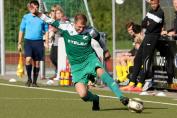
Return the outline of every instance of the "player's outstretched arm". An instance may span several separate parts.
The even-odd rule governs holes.
[[[60,23],[59,21],[53,19],[42,13],[38,12],[37,11],[36,16],[37,16],[45,22],[50,25],[54,26],[54,27],[59,29]]]

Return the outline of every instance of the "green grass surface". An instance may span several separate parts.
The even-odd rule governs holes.
[[[155,101],[172,103],[176,105],[167,105],[154,103],[144,102],[145,108],[142,114],[133,113],[129,112],[127,108],[120,103],[117,99],[111,98],[100,98],[101,107],[101,111],[95,112],[91,111],[92,103],[86,103],[81,100],[80,99],[77,94],[52,91],[57,89],[58,90],[75,91],[73,87],[50,87],[44,86],[39,88],[41,89],[24,88],[4,85],[1,83],[12,84],[5,80],[0,79],[0,118],[174,118],[176,117],[177,101],[171,98],[160,97],[150,96],[140,96],[136,94],[125,94],[126,96],[131,97],[138,97],[146,101]],[[96,93],[103,95],[110,96],[114,96],[111,91],[103,90],[92,90]],[[20,82],[14,83],[18,85],[22,85],[25,83]],[[42,90],[41,88],[47,88],[51,90]]]

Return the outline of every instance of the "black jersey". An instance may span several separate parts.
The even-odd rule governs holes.
[[[175,12],[176,16],[174,20],[174,29],[172,29],[176,32],[174,33],[177,33],[177,11]]]
[[[164,13],[162,9],[161,10],[160,5],[157,10],[154,10],[152,9],[147,13],[145,18],[143,19],[142,24],[142,28],[146,28],[146,30],[145,34],[160,34],[162,30],[162,28],[164,24]]]
[[[131,53],[132,56],[136,56],[138,50],[139,49],[133,48],[128,52]]]

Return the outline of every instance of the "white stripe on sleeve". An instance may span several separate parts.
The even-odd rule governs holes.
[[[40,17],[40,19],[41,19],[45,22],[49,24],[52,24],[55,20],[51,18],[50,18],[44,14],[43,13]]]
[[[151,19],[157,23],[161,23],[162,22],[162,18],[159,17],[153,14],[148,12],[146,16],[150,19]]]

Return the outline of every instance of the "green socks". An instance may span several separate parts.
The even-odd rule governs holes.
[[[112,77],[110,77],[110,75],[106,72],[104,72],[101,76],[101,78],[104,83],[105,84],[109,87],[118,98],[119,100],[122,96],[123,97],[122,93],[119,88],[119,87],[115,81],[114,81]]]
[[[119,88],[119,87],[115,81],[114,81],[112,77],[110,77],[110,75],[106,72],[104,72],[101,76],[101,78],[104,83],[105,84],[109,87],[118,98],[119,99],[121,99],[123,97],[122,93]],[[99,99],[99,97],[97,95],[93,94],[89,91],[88,90],[87,96],[83,97],[82,99],[85,101],[95,101]]]

